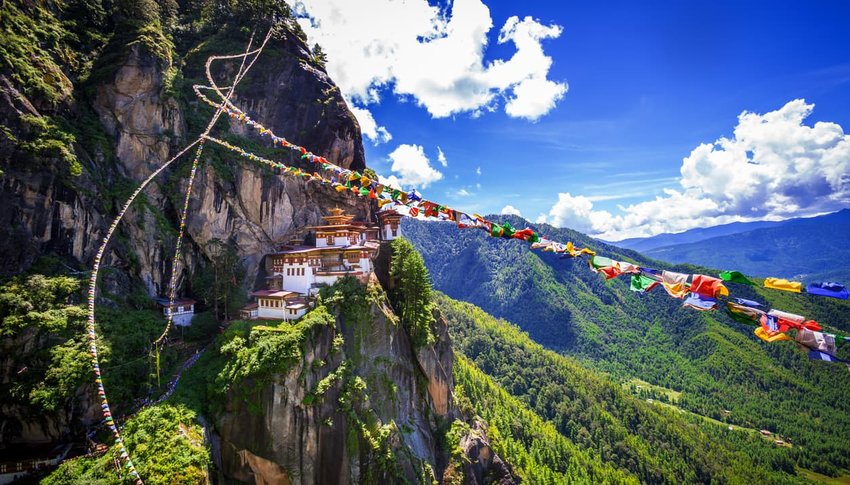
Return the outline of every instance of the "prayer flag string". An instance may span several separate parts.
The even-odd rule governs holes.
[[[223,104],[229,117],[254,129],[262,137],[269,138],[273,146],[295,151],[302,160],[315,164],[313,172],[262,157],[222,140],[207,136],[206,138],[250,160],[282,171],[283,175],[299,177],[329,185],[339,192],[349,191],[359,196],[375,199],[379,208],[393,203],[393,208],[406,210],[408,216],[416,218],[420,215],[453,222],[460,228],[477,228],[485,230],[491,237],[522,240],[532,243],[530,247],[572,258],[587,256],[590,269],[609,279],[622,275],[630,275],[632,291],[648,292],[660,284],[671,297],[684,300],[683,306],[702,311],[717,309],[718,300],[730,295],[724,282],[751,285],[755,284],[740,272],[726,271],[719,273],[719,278],[697,274],[691,275],[643,268],[633,263],[617,261],[598,255],[591,248],[577,248],[571,242],[563,243],[546,239],[530,228],[515,229],[508,221],[500,225],[475,214],[470,215],[423,198],[414,190],[409,192],[371,178],[364,174],[340,167],[298,145],[283,138],[253,119],[227,99]],[[788,319],[789,314],[772,309],[773,317],[783,323],[776,325],[760,325],[755,334],[766,341],[793,340],[785,333],[792,329],[797,331],[797,343],[809,349],[809,358],[850,364],[834,356],[836,347],[825,345],[815,348],[807,344],[813,341],[846,341],[846,337],[820,332],[820,326],[812,320],[798,322]],[[849,291],[839,283],[815,283],[806,288],[808,294],[847,299]],[[764,287],[801,293],[803,284],[777,278],[764,279]],[[199,98],[209,104],[218,106],[201,92],[208,86],[195,85],[194,89]],[[730,315],[741,322],[741,314],[730,310]],[[814,332],[815,337],[808,337],[808,332]],[[774,316],[784,313],[784,317]]]

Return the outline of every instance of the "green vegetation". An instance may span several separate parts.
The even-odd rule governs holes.
[[[62,58],[77,55],[64,42],[70,34],[50,11],[36,3],[9,0],[0,3],[0,72],[9,72],[13,82],[20,88],[25,95],[42,100],[47,106],[55,106],[62,100],[70,95],[73,89],[73,85],[62,69],[62,60],[74,60]]]
[[[156,391],[167,383],[167,378],[163,380],[157,378],[157,363],[155,357],[151,355],[151,344],[162,332],[167,322],[160,311],[149,308],[138,310],[133,310],[125,308],[115,309],[98,306],[96,312],[99,334],[101,338],[99,345],[99,357],[105,387],[113,408],[119,412],[127,410],[131,402]],[[167,376],[180,362],[180,354],[173,347],[164,347],[160,353],[158,366],[161,376]]]
[[[211,463],[202,428],[196,423],[196,414],[185,406],[165,403],[147,407],[127,421],[122,434],[126,446],[138,471],[148,484],[193,484],[204,483],[208,480],[207,470]],[[119,450],[117,444],[100,456],[87,458],[77,458],[65,462],[41,482],[46,485],[75,484],[107,484],[116,483],[116,470],[113,462],[118,460]],[[122,477],[121,483],[132,483],[132,479],[125,473]]]
[[[390,297],[396,312],[400,317],[402,323],[412,338],[415,345],[420,346],[432,344],[435,339],[431,327],[434,320],[431,298],[432,292],[430,278],[423,259],[410,242],[403,238],[397,238],[392,241],[392,258],[390,266]]]
[[[850,463],[850,378],[844,366],[811,361],[790,342],[767,344],[755,338],[750,327],[732,321],[723,311],[701,312],[686,309],[659,289],[647,295],[629,291],[627,277],[609,281],[590,271],[583,259],[562,259],[550,253],[532,252],[524,242],[492,239],[479,230],[458,231],[452,224],[405,222],[404,233],[421,252],[438,288],[454,298],[472,302],[488,313],[515,322],[537,342],[578,359],[583,367],[608,373],[614,381],[623,384],[635,379],[679,393],[677,407],[741,428],[770,429],[795,444],[786,454],[799,466],[829,475],[846,474]],[[806,315],[842,333],[850,329],[848,302],[733,285],[736,296],[758,300],[780,309]],[[645,266],[689,273],[717,274],[714,270],[687,265],[671,266],[645,259],[637,253],[612,247],[571,230],[543,226],[540,230],[550,238],[591,247],[612,258],[636,262]],[[531,378],[521,379],[517,373],[510,383],[498,381],[513,395],[525,394]],[[484,372],[496,378],[495,371],[477,360],[478,353],[467,353]],[[524,227],[528,221],[507,217],[515,227]],[[531,406],[549,420],[553,415]],[[486,341],[478,345],[486,350]]]
[[[233,242],[225,242],[218,239],[212,239],[208,244],[206,249],[210,262],[195,272],[192,286],[198,296],[205,305],[212,308],[215,315],[223,320],[227,320],[239,310],[247,298],[242,285],[247,274]]]
[[[75,136],[59,128],[53,120],[46,116],[37,116],[25,114],[20,117],[21,122],[28,127],[29,137],[20,143],[20,148],[41,159],[55,158],[64,163],[71,176],[79,176],[82,172],[82,167],[73,151],[73,145],[76,141]]]
[[[17,277],[0,285],[0,334],[4,342],[3,355],[9,357],[9,364],[15,373],[13,379],[5,380],[0,387],[0,403],[27,407],[34,417],[43,412],[61,411],[89,375],[88,356],[84,335],[85,311],[81,306],[71,304],[79,289],[80,283],[77,279],[62,276],[52,277],[34,275],[27,277]],[[28,341],[33,341],[34,345],[24,345]]]
[[[751,483],[794,480],[794,465],[788,449],[775,447],[758,437],[746,432],[730,432],[723,426],[707,423],[698,418],[688,419],[677,412],[641,402],[625,393],[620,385],[584,368],[576,361],[544,349],[514,326],[495,319],[472,305],[453,301],[441,295],[436,299],[450,326],[456,348],[509,393],[524,402],[538,415],[553,425],[556,431],[584,450],[594,450],[603,462],[627,471],[644,482],[685,483],[741,480]],[[479,392],[464,386],[474,408],[488,403],[496,407],[505,400],[501,397],[486,398],[495,392],[487,388]],[[490,408],[489,413],[501,412],[509,418],[515,411]],[[526,426],[524,432],[535,434]]]
[[[253,390],[242,385],[249,379],[254,382],[253,391],[265,385],[273,375],[285,373],[302,359],[304,343],[310,338],[317,327],[334,325],[335,321],[333,317],[324,306],[318,306],[295,323],[284,322],[272,327],[272,331],[265,327],[259,328],[254,322],[236,322],[231,324],[218,343],[218,351],[225,363],[222,369],[216,376],[212,390],[217,394],[222,394],[237,388],[246,395]]]
[[[541,418],[531,410],[522,401],[511,395],[489,377],[460,355],[456,362],[454,370],[456,385],[470,400],[477,414],[488,422],[487,434],[495,451],[514,467],[514,471],[523,481],[536,484],[589,483],[638,483],[637,477],[609,462],[605,462],[593,451],[582,449],[559,433],[552,424]]]

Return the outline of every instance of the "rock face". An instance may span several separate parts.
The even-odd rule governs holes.
[[[222,413],[214,419],[217,432],[218,466],[225,478],[256,484],[278,484],[433,483],[450,466],[445,433],[451,423],[458,419],[472,422],[469,432],[459,441],[466,459],[452,467],[462,469],[452,475],[463,478],[463,484],[516,483],[509,468],[490,446],[486,433],[486,424],[478,418],[461,416],[453,401],[454,383],[452,373],[454,358],[447,326],[441,315],[436,312],[432,330],[436,338],[434,343],[416,348],[389,305],[380,283],[386,279],[379,266],[366,293],[374,295],[367,310],[356,318],[347,318],[340,311],[334,327],[321,327],[304,346],[304,359],[285,374],[276,375],[252,397],[235,390],[229,393]],[[323,381],[331,383],[321,395],[311,394]],[[358,393],[351,393],[351,383],[358,379],[362,386]],[[256,382],[245,382],[240,388],[254,389]],[[370,437],[364,439],[363,426],[370,429]],[[376,429],[389,430],[382,439]],[[385,245],[381,250],[385,260],[388,249]],[[342,343],[338,349],[333,346],[341,337]]]
[[[172,97],[163,94],[164,77],[170,66],[137,44],[129,49],[113,74],[95,86],[91,107],[109,139],[114,159],[103,153],[86,153],[81,144],[73,147],[84,166],[83,174],[75,178],[41,166],[34,170],[33,156],[0,136],[0,166],[3,170],[0,223],[11,230],[0,236],[0,250],[5,256],[0,264],[0,273],[15,274],[27,269],[39,255],[52,252],[89,266],[105,229],[129,190],[104,195],[104,187],[122,184],[131,189],[199,133],[187,132],[185,111],[198,103],[182,106]],[[212,239],[236,242],[249,274],[255,273],[262,255],[286,240],[300,228],[318,223],[329,208],[339,206],[363,218],[372,216],[367,202],[310,186],[299,180],[288,180],[230,154],[223,172],[205,164],[195,187],[187,231],[188,243],[184,267],[192,268]],[[362,169],[365,164],[359,125],[327,74],[311,65],[308,47],[291,31],[271,40],[261,58],[239,86],[234,102],[281,136],[309,147],[340,166]],[[186,190],[185,171],[178,164],[145,192],[145,204],[135,205],[122,228],[129,246],[107,256],[106,265],[125,269],[133,277],[143,278],[151,296],[165,292],[182,192]],[[18,134],[27,132],[20,115],[40,116],[30,102],[4,77],[0,81],[0,121]],[[237,61],[223,61],[213,66],[219,84],[229,84],[238,67]],[[235,122],[229,127],[232,134],[250,136],[245,127]],[[286,162],[297,163],[297,157],[281,150],[278,155]],[[68,99],[65,110],[81,109]],[[205,59],[198,59],[193,68],[197,71]]]
[[[226,477],[257,484],[265,483],[276,484],[371,483],[379,479],[395,481],[402,477],[415,484],[424,476],[433,476],[445,462],[445,454],[437,434],[438,426],[452,417],[451,390],[453,386],[451,367],[453,356],[445,324],[437,324],[435,328],[442,337],[434,344],[415,351],[407,333],[399,325],[391,309],[384,303],[372,303],[367,317],[355,323],[338,315],[336,328],[324,327],[306,347],[304,360],[287,374],[278,376],[249,402],[233,392],[229,395],[225,411],[217,422],[221,440],[221,468]],[[390,425],[391,434],[384,445],[392,449],[396,459],[390,470],[381,468],[370,443],[358,434],[358,425],[341,407],[339,399],[347,379],[360,377],[365,385],[363,400],[358,403],[355,412],[360,416],[373,416],[381,426]],[[318,383],[342,366],[350,371],[349,377],[335,380],[329,389],[314,402],[305,399]],[[332,347],[336,335],[345,339],[341,349],[335,352]],[[251,410],[259,404],[261,411]]]
[[[89,267],[108,226],[134,187],[199,134],[188,120],[208,117],[194,99],[190,83],[182,86],[181,94],[190,101],[182,103],[166,89],[166,74],[174,67],[136,43],[122,51],[108,71],[49,107],[27,98],[0,68],[0,226],[0,278],[27,271],[43,254],[57,255],[64,265],[60,270],[81,270]],[[262,257],[305,227],[318,224],[331,208],[340,207],[359,218],[369,220],[373,209],[367,200],[304,181],[284,177],[221,150],[216,152],[207,146],[193,191],[182,258],[180,292],[191,297],[190,276],[206,257],[209,244],[214,239],[233,242],[250,278],[243,285],[253,289]],[[324,72],[312,65],[310,51],[296,33],[285,28],[267,47],[249,75],[240,84],[235,102],[278,134],[306,146],[339,165],[360,169],[366,167],[359,127],[338,90]],[[126,293],[132,282],[142,281],[150,297],[166,294],[189,160],[183,158],[154,181],[127,214],[104,259],[100,295]],[[57,150],[36,150],[24,143],[45,136],[38,124],[75,119],[77,126],[63,127],[77,138],[63,147],[81,163],[83,173],[72,176]],[[85,413],[75,408],[52,418],[49,424],[34,423],[31,430],[2,434],[18,441],[35,442],[61,439]],[[239,136],[257,143],[241,124],[221,121],[213,135]],[[219,84],[229,84],[239,61],[223,61],[213,65]],[[186,76],[196,75],[207,57],[185,57]],[[273,155],[288,163],[298,163],[298,157],[279,149]],[[25,410],[9,412],[26,422]]]

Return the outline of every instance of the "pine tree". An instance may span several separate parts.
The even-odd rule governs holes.
[[[435,340],[431,330],[431,324],[433,320],[433,305],[431,301],[432,291],[430,277],[421,256],[408,241],[400,237],[392,242],[392,257],[390,271],[393,304],[403,324],[410,334],[416,346],[431,344]]]

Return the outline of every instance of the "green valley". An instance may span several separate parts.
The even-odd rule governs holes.
[[[769,430],[790,439],[794,446],[790,457],[799,466],[837,477],[850,467],[850,427],[850,375],[843,366],[812,362],[791,343],[764,344],[753,335],[751,327],[734,322],[721,311],[705,313],[686,309],[660,289],[648,294],[632,294],[623,278],[608,281],[591,271],[583,259],[562,259],[550,253],[531,252],[525,242],[491,239],[481,230],[457,230],[452,224],[411,221],[404,226],[405,234],[423,254],[436,288],[453,298],[473,303],[494,316],[508,319],[545,347],[573,357],[586,368],[607,373],[620,384],[636,378],[681,393],[677,405],[688,411],[740,427]],[[731,289],[738,296],[764,301],[787,311],[802,313],[837,332],[849,329],[848,302],[739,286]],[[607,256],[661,269],[712,274],[712,270],[686,265],[671,266],[642,257],[639,253],[606,245],[575,231],[543,225],[539,230],[550,239],[573,242],[580,247],[589,246]],[[514,216],[502,217],[518,228],[528,223]]]

